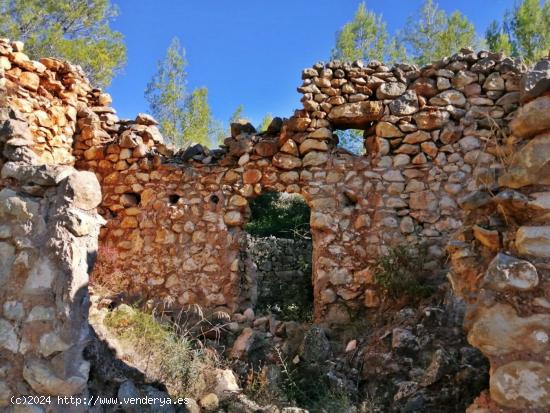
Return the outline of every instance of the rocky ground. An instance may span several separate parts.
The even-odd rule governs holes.
[[[442,283],[432,296],[421,301],[404,298],[397,302],[382,304],[380,311],[341,330],[302,322],[276,320],[272,315],[255,315],[251,309],[227,319],[225,314],[213,314],[197,324],[193,322],[190,334],[200,338],[195,342],[205,347],[201,350],[217,354],[215,364],[201,366],[198,380],[206,383],[201,389],[194,388],[194,401],[179,411],[198,412],[322,412],[364,413],[387,412],[462,412],[488,384],[488,364],[479,351],[467,344],[462,328],[464,305],[450,294],[448,285]],[[123,311],[140,311],[122,303],[114,297],[104,298],[94,295],[90,317],[91,324],[96,333],[94,342],[88,347],[87,354],[92,361],[91,388],[98,394],[114,397],[128,393],[138,395],[162,392],[170,393],[170,379],[162,383],[158,372],[145,362],[139,346],[122,340],[105,321],[112,314]],[[120,406],[118,411],[133,412],[131,406]],[[175,317],[165,313],[164,322]]]

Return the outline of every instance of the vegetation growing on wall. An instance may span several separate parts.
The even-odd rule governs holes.
[[[377,257],[374,267],[375,282],[384,292],[389,298],[396,299],[404,295],[415,297],[424,297],[429,296],[432,292],[432,287],[423,284],[423,278],[426,274],[425,266],[427,255],[427,247],[422,244],[418,245],[398,245],[390,248],[386,254],[382,254]]]

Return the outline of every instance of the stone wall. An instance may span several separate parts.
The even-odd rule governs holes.
[[[334,61],[304,70],[302,87],[304,108],[287,120],[276,118],[265,133],[258,133],[247,123],[233,124],[231,136],[219,150],[209,150],[197,145],[175,155],[158,131],[154,118],[141,114],[133,121],[120,120],[109,106],[110,96],[90,86],[77,69],[51,58],[34,63],[4,43],[2,64],[11,107],[25,111],[30,134],[7,143],[7,149],[42,163],[70,163],[74,158],[76,168],[95,171],[104,193],[100,211],[108,224],[101,230],[99,262],[94,272],[93,281],[138,297],[153,298],[177,305],[195,304],[234,312],[250,305],[253,281],[247,280],[239,254],[244,224],[249,218],[248,201],[267,190],[302,194],[310,206],[313,243],[313,282],[315,298],[315,316],[318,321],[346,322],[350,315],[378,305],[379,297],[368,267],[372,261],[394,243],[426,241],[431,245],[429,267],[438,269],[449,234],[461,226],[461,213],[456,201],[479,186],[492,186],[500,169],[499,150],[507,128],[507,122],[517,107],[520,74],[524,69],[519,62],[497,55],[467,50],[423,68],[407,65],[385,66],[377,62],[348,64]],[[356,156],[336,146],[335,130],[349,127],[365,129],[367,156]]]
[[[303,72],[303,108],[286,120],[276,118],[265,133],[258,133],[247,122],[234,123],[222,149],[210,150],[197,145],[176,153],[165,144],[154,119],[141,113],[134,121],[120,120],[110,106],[110,96],[91,87],[78,68],[51,58],[33,62],[24,55],[21,44],[0,40],[0,81],[2,104],[0,210],[2,215],[1,244],[0,387],[2,404],[10,394],[74,394],[85,392],[87,365],[80,352],[86,337],[87,273],[94,260],[98,228],[103,221],[95,214],[96,205],[106,222],[99,236],[100,254],[93,281],[141,298],[152,298],[176,306],[191,304],[234,312],[252,305],[255,281],[247,276],[246,261],[241,250],[245,234],[243,227],[250,215],[248,201],[268,190],[302,194],[311,209],[312,273],[316,322],[346,323],[352,316],[379,305],[379,295],[368,266],[392,244],[426,242],[430,244],[429,268],[440,269],[449,235],[464,225],[465,209],[479,211],[468,215],[465,231],[451,246],[454,269],[450,277],[454,288],[472,305],[467,324],[471,341],[490,357],[493,367],[490,408],[537,406],[541,412],[548,407],[548,302],[548,228],[547,221],[548,149],[548,61],[543,61],[519,83],[525,68],[520,62],[495,54],[467,50],[423,68],[407,65],[385,66],[377,62],[317,64]],[[351,127],[364,130],[367,154],[359,157],[337,147],[336,130]],[[503,277],[519,267],[517,279]],[[517,112],[521,91],[525,105]]]
[[[95,211],[101,200],[101,189],[94,174],[84,171],[76,171],[71,165],[71,145],[78,105],[87,101],[73,93],[74,77],[56,78],[63,72],[52,72],[44,64],[30,61],[21,51],[22,45],[0,40],[0,143],[1,154],[0,205],[0,411],[31,411],[20,405],[17,409],[10,403],[11,396],[52,395],[52,406],[57,405],[57,396],[86,395],[89,365],[81,353],[89,338],[88,316],[88,273],[95,259],[100,224],[105,222]],[[32,412],[46,412],[36,404]],[[57,412],[64,408],[52,407]]]
[[[257,283],[257,294],[256,307],[260,313],[272,309],[275,314],[288,318],[293,314],[304,317],[311,313],[313,301],[311,270],[312,244],[310,239],[290,239],[271,237],[256,237],[248,235],[243,251],[254,264],[249,270],[254,273],[249,277]]]
[[[232,124],[232,135],[218,151],[195,146],[174,155],[164,143],[152,118],[141,114],[135,121],[120,121],[109,107],[91,107],[80,110],[74,155],[79,159],[76,167],[96,171],[103,188],[102,214],[109,221],[100,238],[104,250],[94,276],[96,282],[115,285],[128,292],[184,305],[197,302],[205,307],[236,311],[250,305],[250,283],[243,274],[244,266],[239,260],[238,245],[243,236],[242,227],[249,217],[248,201],[267,190],[302,194],[310,206],[313,243],[313,278],[316,320],[346,322],[350,315],[378,305],[379,297],[368,268],[377,255],[394,243],[426,241],[431,245],[429,267],[438,269],[449,234],[460,227],[462,215],[457,201],[480,186],[492,187],[501,168],[499,150],[506,139],[507,124],[519,103],[519,80],[524,67],[517,61],[493,53],[465,51],[421,69],[410,65],[398,65],[390,69],[377,62],[348,64],[334,62],[319,64],[303,71],[304,108],[287,120],[276,119],[266,133],[256,133],[250,124]],[[336,146],[335,130],[348,127],[365,129],[367,156],[356,156]]]
[[[480,349],[491,362],[490,392],[481,396],[468,411],[472,413],[534,411],[541,412],[550,410],[550,156],[550,60],[540,61],[522,80],[522,106],[510,124],[511,132],[509,139],[513,143],[512,154],[505,158],[505,164],[496,189],[473,192],[462,204],[467,213],[465,224],[449,246],[453,267],[449,277],[454,291],[468,303],[468,310],[465,322],[469,343]]]

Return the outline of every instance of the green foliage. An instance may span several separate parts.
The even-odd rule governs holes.
[[[510,53],[514,56],[519,56],[531,63],[549,54],[550,52],[550,30],[548,29],[550,25],[550,0],[523,0],[516,4],[512,11],[507,11],[504,16],[502,25],[494,21],[486,32],[486,40],[492,51],[504,51]]]
[[[417,245],[411,246],[400,245],[390,248],[387,254],[379,256],[374,265],[375,284],[382,289],[387,296],[393,299],[399,298],[403,295],[408,295],[414,297],[424,297],[428,296],[433,292],[431,287],[422,284],[421,279],[425,275],[426,271],[424,267],[427,255],[427,248],[423,245]]]
[[[385,22],[381,16],[367,9],[365,2],[361,2],[352,21],[345,24],[337,34],[336,43],[335,47],[332,52],[332,58],[350,61],[359,60],[357,59],[371,60],[394,61],[391,59],[402,58],[404,53],[404,49],[398,46],[394,38],[389,40]]]
[[[295,238],[308,236],[309,232],[310,209],[302,197],[298,195],[276,193],[270,192],[260,196],[250,203],[251,213],[251,220],[245,225],[245,229],[252,235],[261,237],[272,236],[283,238]]]
[[[235,122],[242,118],[243,118],[244,110],[244,106],[245,105],[239,104],[231,116],[229,120],[230,123],[234,123]]]
[[[348,394],[342,389],[332,389],[329,383],[328,379],[319,366],[315,365],[308,365],[301,363],[296,366],[291,366],[278,352],[282,373],[282,392],[292,405],[298,406],[306,409],[312,413],[335,412],[346,412],[353,405]]]
[[[406,25],[400,36],[405,44],[414,61],[420,65],[424,65],[441,58],[452,54],[456,52],[462,47],[475,46],[477,42],[474,25],[464,16],[458,11],[453,12],[449,17],[445,12],[439,8],[437,3],[432,0],[425,0],[417,15],[409,17]]]
[[[513,46],[508,35],[504,30],[504,27],[500,25],[497,21],[492,21],[487,30],[485,36],[486,41],[490,51],[497,52],[502,52],[509,56],[513,54]]]
[[[204,86],[200,88],[196,88],[187,99],[183,116],[183,142],[199,143],[209,147],[210,137],[210,132],[212,127],[211,122],[212,118],[207,100],[207,90]]]
[[[117,11],[108,0],[91,0],[87,1],[77,0],[0,0],[0,36],[25,41],[25,52],[35,59],[48,56],[65,59],[82,67],[94,85],[105,87],[109,85],[114,75],[122,69],[126,60],[126,50],[122,35],[109,27],[110,21],[117,15]]]
[[[273,119],[273,117],[271,113],[267,113],[261,121],[257,128],[258,131],[261,132],[265,132],[272,121]]]
[[[167,50],[165,58],[158,62],[157,71],[146,87],[145,96],[149,103],[151,112],[159,122],[161,131],[177,148],[183,148],[193,143],[199,143],[206,146],[219,141],[224,133],[222,127],[212,116],[207,98],[208,94],[207,88],[203,87],[194,89],[191,94],[187,94],[186,87],[187,74],[185,70],[187,63],[185,56],[185,51],[181,46],[178,38],[174,38]]]
[[[184,146],[184,124],[186,97],[186,75],[185,68],[187,64],[185,57],[185,51],[181,46],[178,38],[173,38],[163,61],[158,62],[156,73],[148,84],[144,94],[149,103],[151,112],[159,122],[161,131],[168,139],[171,139],[175,146]]]
[[[129,343],[135,352],[146,360],[150,375],[170,386],[171,396],[182,397],[189,397],[190,393],[194,394],[195,390],[200,391],[197,386],[202,369],[207,365],[212,363],[201,350],[194,349],[190,341],[176,332],[172,326],[165,323],[158,322],[151,314],[126,306],[120,306],[106,316],[104,322],[120,339]]]
[[[364,2],[360,4],[353,20],[345,25],[337,34],[336,44],[331,57],[349,61],[358,59],[371,60],[381,60],[387,63],[402,62],[407,61],[409,54],[415,62],[422,65],[457,52],[461,47],[476,46],[478,42],[473,24],[457,10],[448,16],[433,0],[425,0],[417,15],[409,17],[405,28],[394,37],[388,35],[385,22],[380,15],[368,10]]]

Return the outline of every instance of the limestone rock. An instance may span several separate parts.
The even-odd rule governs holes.
[[[518,137],[529,138],[550,128],[550,118],[548,114],[550,111],[550,96],[542,96],[526,104],[519,109],[515,117],[510,123],[510,128],[513,134]]]
[[[329,150],[328,146],[325,142],[325,141],[314,139],[306,139],[300,144],[299,149],[301,154],[306,154],[312,151],[320,151],[325,152]]]
[[[0,318],[0,348],[7,350],[13,353],[17,353],[19,346],[19,340],[17,336],[16,332],[12,324],[8,321]]]
[[[481,227],[477,225],[473,225],[473,231],[474,237],[483,245],[488,248],[495,251],[500,248],[500,236],[498,231],[494,230],[489,230]]]
[[[448,90],[438,94],[438,95],[430,99],[430,104],[438,106],[442,106],[451,105],[455,106],[462,107],[466,104],[466,99],[464,95],[460,92],[455,90]]]
[[[522,101],[527,101],[537,97],[546,91],[550,89],[550,60],[546,59],[536,63],[532,70],[523,75],[520,81],[520,92]]]
[[[279,149],[277,141],[272,141],[264,140],[255,145],[254,149],[257,154],[263,157],[270,157],[277,153]]]
[[[403,137],[403,132],[400,131],[398,127],[388,122],[384,122],[383,121],[376,123],[376,135],[380,137],[387,138]]]
[[[158,123],[151,115],[144,113],[138,113],[138,114],[135,119],[135,123],[141,125],[150,126],[154,125],[158,125]]]
[[[383,106],[381,102],[377,101],[363,101],[359,102],[343,104],[332,108],[328,115],[328,119],[337,127],[344,128],[356,128],[360,129],[368,126],[369,122],[380,119],[383,114]]]
[[[550,226],[521,226],[516,233],[516,239],[515,241],[516,247],[521,254],[544,258],[550,258]]]
[[[546,185],[550,184],[550,132],[538,136],[531,140],[516,153],[506,173],[500,177],[498,181],[500,186],[506,186],[512,188],[519,188],[533,184]]]
[[[239,226],[243,224],[244,223],[244,219],[240,211],[228,211],[224,216],[224,222],[229,226]]]
[[[405,84],[398,82],[386,82],[381,85],[377,90],[376,94],[378,99],[382,100],[387,99],[391,99],[396,98],[402,95],[407,90],[407,86]]]
[[[207,412],[212,412],[214,411],[218,408],[219,404],[219,400],[216,394],[212,393],[209,393],[201,398],[199,401],[199,405]]]
[[[309,329],[305,334],[301,349],[302,359],[309,364],[318,363],[325,361],[331,356],[331,348],[330,343],[324,331],[320,327],[314,326]]]
[[[26,362],[23,369],[23,377],[33,390],[39,394],[69,396],[77,394],[82,392],[86,385],[86,381],[83,377],[77,376],[71,376],[66,379],[59,378],[50,366],[44,361],[30,359]]]
[[[94,173],[87,171],[78,171],[68,176],[65,188],[65,194],[71,199],[74,206],[86,210],[91,210],[97,207],[100,203],[102,199],[102,194],[100,185]]]
[[[328,160],[328,154],[325,152],[313,151],[309,151],[304,157],[302,161],[302,163],[304,167],[311,166],[318,166],[323,164],[327,162]]]
[[[317,129],[313,132],[308,134],[307,137],[309,139],[317,139],[326,140],[331,139],[333,134],[331,130],[327,128],[321,128]]]
[[[541,411],[550,408],[550,367],[541,363],[533,361],[514,361],[497,368],[493,373],[490,380],[490,390],[491,396],[499,405],[507,407],[517,409],[521,411],[530,411],[533,409],[541,409]]]
[[[237,383],[234,373],[229,369],[217,369],[215,372],[216,383],[215,387],[214,392],[220,400],[224,400],[229,397],[232,393],[241,391]]]
[[[249,122],[243,119],[240,119],[235,122],[231,123],[230,127],[231,131],[231,135],[234,139],[235,138],[242,134],[252,134],[256,133],[256,130],[253,125]]]
[[[511,289],[521,290],[523,291],[532,289],[538,285],[539,279],[536,267],[528,261],[519,259],[499,252],[491,262],[486,272],[484,282],[489,287],[499,291],[505,291]]]
[[[302,166],[302,161],[301,159],[291,155],[280,152],[275,154],[272,160],[273,161],[273,165],[282,169],[289,170],[298,168]]]
[[[11,271],[13,265],[15,260],[15,247],[11,244],[7,242],[0,242],[0,287],[7,281]]]
[[[389,106],[390,110],[393,115],[401,116],[410,115],[418,112],[419,108],[418,99],[415,90],[408,90],[402,95],[396,99],[390,102]]]
[[[497,304],[489,308],[481,308],[468,334],[468,341],[474,346],[480,349],[484,354],[492,356],[500,356],[516,352],[525,352],[540,353],[546,351],[550,348],[549,332],[550,328],[550,314],[537,314],[527,317],[518,317],[513,307],[507,304]]]
[[[35,91],[37,90],[40,84],[40,80],[39,76],[35,73],[25,71],[25,72],[21,73],[20,78],[19,76],[19,81],[22,86],[30,90]]]
[[[427,111],[422,111],[413,115],[413,119],[414,119],[419,129],[426,130],[431,130],[440,128],[444,126],[449,120],[450,116],[449,112],[445,111],[433,110],[429,110]]]

